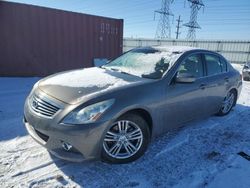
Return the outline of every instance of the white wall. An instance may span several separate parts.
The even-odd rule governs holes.
[[[230,62],[235,63],[239,63],[241,64],[247,62],[245,61],[250,61],[250,41],[229,41],[221,40],[223,41],[213,40],[198,40],[194,41],[182,40],[168,40],[146,39],[140,39],[128,38],[124,38],[123,43],[123,50],[124,52],[136,47],[145,46],[149,46],[164,45],[169,46],[173,45],[198,47],[218,52],[220,53],[230,61]]]

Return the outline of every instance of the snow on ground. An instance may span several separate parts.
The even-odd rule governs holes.
[[[0,92],[0,187],[177,187],[208,187],[212,188],[217,187],[250,187],[250,162],[236,153],[243,151],[250,155],[250,82],[244,82],[242,93],[237,105],[231,113],[224,117],[213,116],[209,118],[195,121],[190,123],[180,130],[166,134],[153,142],[144,156],[140,159],[130,164],[120,165],[112,165],[99,162],[72,163],[58,159],[50,155],[44,148],[39,145],[28,135],[22,123],[23,104],[26,96],[38,78],[0,78],[0,83],[1,87]]]

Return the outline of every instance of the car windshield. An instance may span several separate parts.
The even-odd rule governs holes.
[[[130,51],[126,53],[114,60],[103,66],[103,68],[111,69],[112,70],[137,76],[147,78],[154,79],[158,79],[162,77],[164,73],[168,71],[173,64],[180,55],[180,53],[176,52],[172,52],[159,50],[154,48],[139,48]]]

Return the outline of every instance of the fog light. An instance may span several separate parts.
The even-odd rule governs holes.
[[[64,150],[69,151],[72,147],[72,145],[68,143],[64,142],[62,142],[62,146]]]

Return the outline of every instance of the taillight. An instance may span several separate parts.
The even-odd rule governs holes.
[[[240,74],[240,80],[242,80],[242,74]]]

